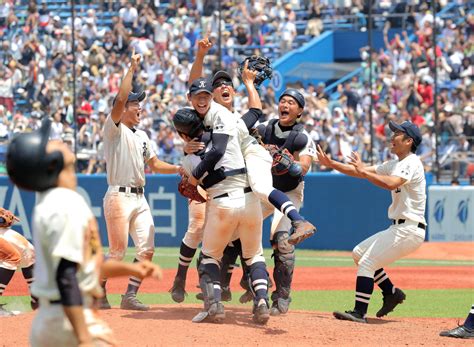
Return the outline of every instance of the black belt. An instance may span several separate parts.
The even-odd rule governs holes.
[[[406,220],[404,219],[399,219],[397,220],[392,220],[393,224],[402,224],[406,222]],[[417,227],[422,229],[425,230],[426,230],[426,225],[422,223],[418,223]]]
[[[226,197],[230,196],[229,195],[229,193],[225,193],[214,197],[213,199],[221,198]],[[247,193],[252,191],[252,188],[251,187],[247,187],[243,189],[244,193]]]
[[[130,193],[139,194],[143,194],[144,192],[144,188],[142,187],[131,187],[130,189]],[[119,187],[119,190],[117,191],[124,193],[128,190],[127,189],[126,187]]]
[[[61,300],[47,300],[50,302],[48,303],[54,305],[57,304],[62,304]]]

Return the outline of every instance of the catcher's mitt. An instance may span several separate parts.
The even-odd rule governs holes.
[[[239,73],[242,77],[242,72],[244,68],[246,60],[248,63],[248,69],[253,70],[258,72],[254,82],[255,87],[259,87],[263,81],[267,79],[271,79],[273,70],[271,66],[270,60],[266,57],[254,55],[248,57],[240,64],[239,69]]]
[[[3,228],[7,228],[11,226],[14,222],[18,220],[14,215],[13,213],[8,210],[5,209],[0,207],[0,227]]]
[[[285,148],[283,149],[279,148],[275,145],[265,145],[265,147],[269,152],[273,158],[273,162],[271,171],[273,175],[283,175],[288,173],[292,176],[296,177],[301,176],[302,172],[301,166],[297,163],[295,163],[294,158],[290,152]]]
[[[178,185],[178,190],[180,194],[189,199],[194,200],[200,203],[207,202],[206,198],[201,195],[198,190],[197,186],[195,186],[188,182],[188,180],[187,176],[182,176],[181,180]]]

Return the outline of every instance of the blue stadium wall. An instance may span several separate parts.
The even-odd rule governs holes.
[[[349,250],[362,240],[389,225],[387,210],[390,203],[390,192],[378,188],[362,180],[335,174],[309,174],[306,178],[304,205],[301,214],[318,226],[318,234],[306,241],[299,247],[310,249]],[[146,194],[154,219],[156,228],[155,246],[179,246],[187,227],[188,216],[187,201],[178,194],[177,189],[178,176],[151,175],[147,177]],[[28,239],[32,239],[31,219],[32,211],[35,201],[35,194],[22,191],[11,184],[7,177],[0,177],[0,205],[13,211],[22,220],[14,226],[15,230],[25,235]],[[103,206],[103,197],[107,188],[106,177],[102,175],[89,176],[79,175],[79,192],[86,198],[99,222],[101,237],[104,245],[108,245]],[[264,247],[269,247],[269,231],[270,221],[266,220],[264,226]]]

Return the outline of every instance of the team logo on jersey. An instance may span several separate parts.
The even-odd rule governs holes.
[[[433,214],[436,221],[436,222],[441,223],[444,218],[444,207],[445,199],[441,200],[436,201],[434,209],[434,214]]]
[[[468,217],[468,213],[469,199],[465,199],[467,200],[461,200],[458,205],[457,212],[457,216],[461,223],[465,224],[467,221]]]
[[[143,153],[142,151],[144,161],[146,162],[148,157],[149,157],[149,151],[147,147],[147,143],[145,142],[143,142]]]
[[[224,128],[224,124],[221,119],[220,116],[217,116],[216,122],[214,126],[214,129],[217,130],[223,130]]]

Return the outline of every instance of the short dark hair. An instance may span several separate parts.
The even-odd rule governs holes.
[[[412,153],[416,153],[417,149],[417,147],[413,138],[409,136],[405,133],[403,133],[403,138],[404,140],[409,139],[413,140],[412,141],[412,145],[410,149],[410,150]]]

